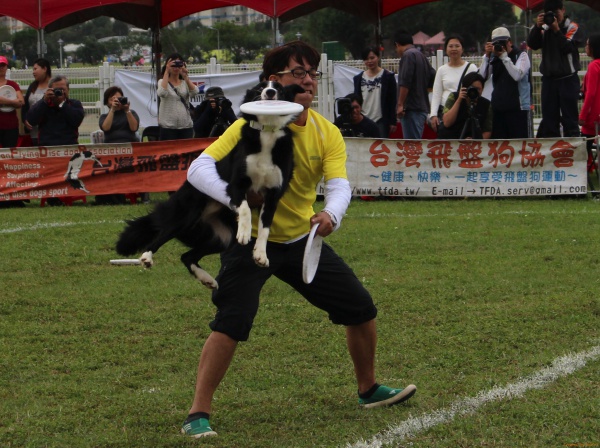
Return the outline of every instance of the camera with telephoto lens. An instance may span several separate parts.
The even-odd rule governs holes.
[[[506,49],[507,45],[507,41],[506,40],[502,40],[494,43],[494,51],[497,52],[502,52]]]
[[[556,16],[554,12],[555,11],[548,11],[544,13],[544,15],[543,20],[546,25],[551,26],[554,22],[556,20]]]
[[[338,115],[345,116],[350,116],[352,111],[352,103],[350,99],[348,98],[338,98],[336,101],[337,111]]]
[[[479,92],[477,88],[473,86],[471,86],[467,88],[466,94],[468,98],[472,101],[476,101],[479,97],[480,96]]]
[[[176,60],[174,61],[172,66],[174,67],[178,67],[180,68],[184,66],[184,62],[180,60]]]
[[[55,96],[59,97],[63,96],[64,92],[64,90],[60,88],[55,88],[57,89],[53,89],[53,92]]]
[[[128,102],[128,98],[126,97],[119,97],[118,100],[119,101],[121,105],[126,105]]]

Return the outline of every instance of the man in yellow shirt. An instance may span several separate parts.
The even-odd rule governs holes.
[[[212,332],[205,342],[200,359],[193,403],[182,429],[183,433],[195,438],[217,435],[209,425],[212,399],[231,362],[238,342],[247,340],[258,308],[260,291],[265,282],[273,275],[292,286],[311,303],[326,312],[333,323],[345,326],[347,343],[358,384],[359,404],[367,408],[396,404],[406,400],[416,392],[415,385],[394,389],[376,384],[374,364],[377,335],[375,321],[377,310],[370,295],[353,272],[328,244],[323,244],[319,265],[313,281],[309,284],[304,283],[302,276],[303,255],[309,230],[314,224],[319,223],[317,234],[326,237],[339,227],[351,198],[351,190],[346,173],[346,155],[345,144],[338,128],[322,116],[310,109],[321,74],[317,69],[320,59],[319,53],[304,42],[295,41],[274,49],[265,56],[263,71],[269,79],[284,85],[299,84],[306,92],[296,95],[295,102],[304,106],[304,111],[290,127],[293,133],[294,153],[294,174],[288,189],[279,203],[271,228],[267,248],[269,267],[258,267],[252,258],[253,242],[243,246],[235,242],[221,255],[222,267],[217,279],[220,287],[212,293],[217,312],[210,326]],[[226,192],[226,183],[217,174],[215,163],[224,158],[240,139],[244,120],[238,120],[189,167],[188,180],[198,189],[229,207],[230,199]],[[325,206],[323,211],[315,213],[313,207],[316,197],[316,186],[323,176],[325,181]],[[257,216],[253,216],[253,236],[256,236]]]

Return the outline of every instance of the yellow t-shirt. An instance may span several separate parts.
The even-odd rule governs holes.
[[[316,186],[323,176],[326,181],[335,178],[342,178],[347,179],[346,168],[346,151],[344,141],[338,128],[318,113],[309,109],[307,122],[305,126],[289,125],[293,133],[294,151],[294,170],[292,179],[288,188],[277,207],[270,233],[269,241],[278,242],[285,242],[297,239],[310,231],[310,219],[314,214],[313,205],[316,199]],[[241,137],[241,128],[245,123],[245,119],[240,119],[231,125],[223,135],[206,149],[205,153],[218,161],[223,159],[235,146]],[[258,211],[253,212],[253,236],[256,237],[258,217]]]

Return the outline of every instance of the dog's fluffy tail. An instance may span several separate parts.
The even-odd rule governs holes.
[[[152,213],[133,220],[127,221],[127,226],[121,234],[115,247],[118,254],[127,256],[139,253],[146,249],[148,246],[158,234],[158,230],[153,224]]]

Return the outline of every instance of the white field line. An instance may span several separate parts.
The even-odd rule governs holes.
[[[523,396],[529,389],[540,389],[556,381],[560,378],[571,374],[585,366],[587,362],[593,361],[600,357],[600,345],[593,347],[589,350],[556,358],[549,367],[544,368],[525,378],[509,384],[503,387],[498,386],[486,391],[481,391],[474,397],[469,397],[458,400],[450,405],[450,407],[423,414],[417,417],[411,417],[396,426],[392,426],[383,432],[372,437],[369,441],[361,440],[351,445],[346,445],[347,448],[378,448],[387,445],[397,446],[403,441],[414,437],[419,433],[426,431],[435,426],[451,422],[456,417],[473,414],[482,406],[491,402],[516,398]]]
[[[471,217],[490,216],[513,215],[521,215],[525,216],[530,215],[585,215],[589,214],[593,215],[600,214],[600,208],[591,208],[593,209],[575,210],[528,211],[524,210],[517,211],[511,210],[498,212],[482,213],[437,213],[421,214],[399,213],[383,213],[375,212],[363,214],[352,214],[352,211],[346,214],[347,218],[363,219],[374,218],[427,218],[436,217],[440,218],[449,217]]]
[[[574,211],[556,210],[547,212],[531,211],[505,211],[494,213],[442,213],[420,214],[390,213],[371,213],[354,215],[351,213],[346,216],[349,218],[361,219],[368,218],[408,218],[455,217],[513,215],[565,215],[588,214],[600,214],[600,209],[596,208]],[[20,232],[63,227],[69,227],[81,225],[116,224],[114,223],[124,224],[124,220],[109,221],[104,220],[100,221],[59,222],[49,223],[44,223],[40,222],[33,224],[16,227],[12,228],[0,229],[0,234],[7,234]]]
[[[67,222],[60,222],[46,223],[40,222],[33,224],[26,225],[12,228],[0,229],[0,234],[8,234],[21,232],[26,231],[31,231],[64,227],[81,226],[95,225],[102,224],[106,224],[125,223],[121,220],[117,221],[110,221],[103,220],[99,221],[89,221]]]

